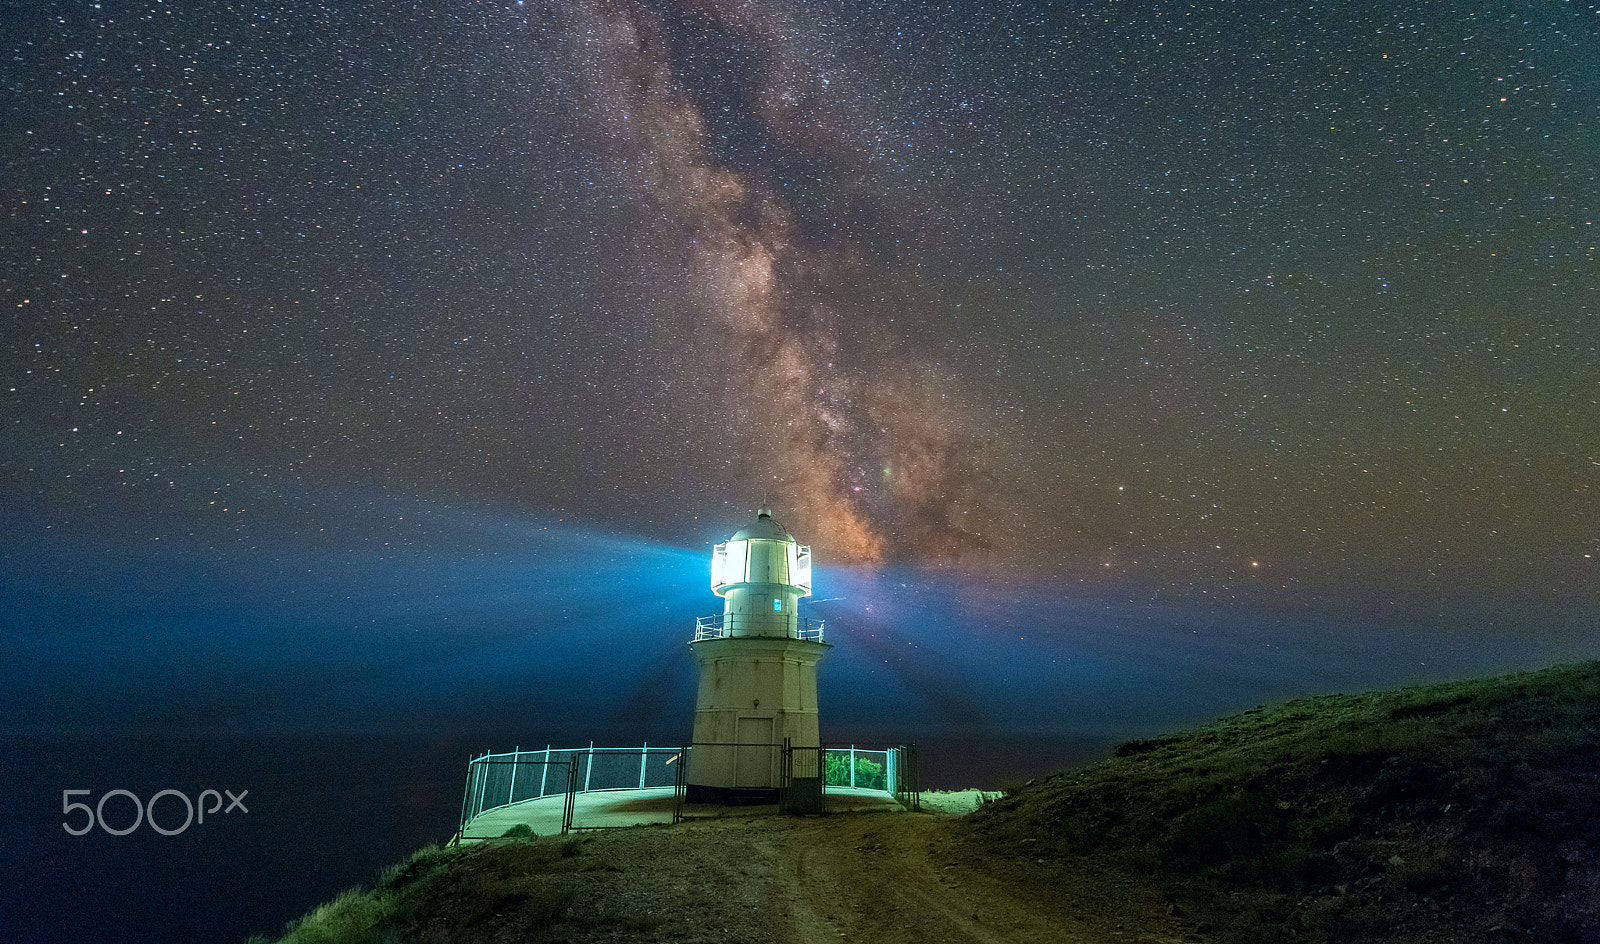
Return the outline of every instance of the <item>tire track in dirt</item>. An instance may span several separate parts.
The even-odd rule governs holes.
[[[1059,944],[1105,940],[1043,901],[1025,900],[983,873],[953,865],[935,867],[931,847],[942,837],[947,821],[932,817],[886,814],[861,815],[828,823],[803,824],[762,844],[761,852],[772,868],[771,876],[788,902],[794,944],[831,944],[864,941],[886,944]]]

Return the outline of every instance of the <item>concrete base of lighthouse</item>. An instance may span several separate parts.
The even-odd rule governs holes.
[[[832,646],[818,642],[786,637],[734,636],[695,641],[689,645],[699,665],[699,684],[685,799],[689,802],[735,804],[776,802],[783,782],[783,746],[786,741],[795,748],[820,747],[817,701],[817,664]],[[810,777],[797,777],[791,786],[808,790]],[[819,794],[822,771],[818,768],[816,788]]]

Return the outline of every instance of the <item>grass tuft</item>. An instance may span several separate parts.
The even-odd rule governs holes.
[[[375,944],[393,939],[382,932],[381,927],[393,912],[393,898],[383,892],[367,893],[352,888],[290,925],[286,936],[279,944]]]

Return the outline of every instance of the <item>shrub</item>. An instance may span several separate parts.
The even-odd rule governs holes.
[[[865,757],[857,756],[855,764],[854,786],[859,788],[883,790],[887,788],[885,769],[883,764]],[[827,754],[825,773],[825,784],[829,786],[851,786],[850,754],[834,751]]]
[[[1213,869],[1255,879],[1269,878],[1283,864],[1291,831],[1291,819],[1267,797],[1258,793],[1237,791],[1198,807],[1179,817],[1160,849],[1162,865],[1171,872],[1194,872]]]
[[[460,847],[442,848],[433,843],[415,852],[408,861],[387,868],[381,875],[377,886],[380,891],[391,891],[398,890],[430,874],[452,858],[460,853]]]

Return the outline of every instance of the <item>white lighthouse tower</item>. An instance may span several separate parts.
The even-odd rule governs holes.
[[[817,697],[817,664],[830,647],[822,641],[823,623],[799,616],[799,600],[812,592],[811,548],[800,545],[764,506],[753,523],[713,550],[710,588],[725,600],[723,614],[699,619],[691,649],[699,665],[699,683],[686,795],[689,802],[755,803],[776,801],[780,786],[814,786],[820,798],[821,772],[815,763],[785,766],[785,747],[811,749],[814,758],[820,745]]]

